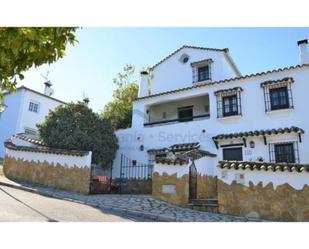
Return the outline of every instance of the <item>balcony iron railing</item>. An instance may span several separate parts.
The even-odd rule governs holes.
[[[202,115],[198,115],[190,117],[181,118],[166,120],[156,121],[154,122],[144,123],[144,126],[150,126],[154,125],[165,124],[177,122],[188,122],[193,121],[200,118],[209,118],[210,116],[210,114],[204,114]]]

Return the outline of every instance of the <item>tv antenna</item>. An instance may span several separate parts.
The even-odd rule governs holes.
[[[48,77],[49,75],[49,71],[47,71],[45,75],[41,74],[41,78],[42,77],[47,81],[49,81]]]

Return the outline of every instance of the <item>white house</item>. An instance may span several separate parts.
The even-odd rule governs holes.
[[[5,97],[5,101],[6,109],[3,113],[0,113],[0,158],[3,158],[5,153],[4,141],[9,138],[14,134],[21,133],[25,133],[29,135],[37,135],[37,129],[36,124],[44,122],[45,117],[49,111],[61,105],[66,103],[62,101],[53,97],[52,98],[53,90],[49,81],[45,82],[45,86],[44,93],[41,93],[32,89],[22,86],[17,88],[16,93],[8,94],[10,93],[4,93]]]
[[[114,162],[114,177],[119,176],[120,158],[122,153],[134,161],[145,163],[152,161],[157,157],[164,157],[164,153],[151,153],[155,149],[167,148],[173,145],[178,144],[198,142],[201,149],[217,155],[217,162],[223,159],[229,160],[309,163],[309,137],[308,133],[309,125],[308,111],[306,107],[309,77],[309,58],[307,50],[307,40],[298,42],[300,50],[300,65],[242,76],[229,53],[229,49],[218,49],[188,46],[183,46],[153,66],[151,75],[142,71],[138,98],[133,103],[132,127],[128,129],[118,130],[117,135],[120,147]]]

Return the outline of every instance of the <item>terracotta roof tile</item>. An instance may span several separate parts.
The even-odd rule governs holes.
[[[216,136],[215,135],[212,139],[216,141],[217,140],[235,138],[240,138],[242,137],[257,136],[272,135],[288,133],[293,133],[291,132],[302,134],[306,132],[302,129],[298,127],[293,126],[289,128],[286,128],[271,129],[263,130],[259,130],[243,132],[234,133],[220,134]]]
[[[219,90],[214,92],[215,96],[216,95],[223,93],[235,92],[239,91],[243,91],[244,90],[240,87],[233,87],[235,88],[223,89]]]
[[[19,134],[14,134],[13,137],[29,142],[36,145],[44,145],[44,142],[40,139],[36,137],[27,135],[28,134],[22,133],[17,133]]]
[[[299,172],[297,173],[305,172],[309,172],[309,164],[305,164],[285,163],[276,163],[262,162],[240,161],[228,161],[224,160],[226,161],[219,161],[219,163],[218,167],[222,169],[246,170],[252,170],[250,171],[257,170],[261,171],[280,172],[285,172],[283,171],[292,172]]]
[[[294,81],[295,80],[291,77],[284,77],[286,78],[275,80],[271,80],[265,81],[260,84],[262,88],[263,87],[267,85],[275,84],[284,82],[288,82],[293,83]]]
[[[171,147],[165,148],[167,147],[155,149],[150,149],[146,152],[151,153],[157,154],[164,153],[171,151],[175,152],[186,151],[199,148],[200,146],[198,142],[194,142],[196,143],[188,143],[176,144],[169,146]]]
[[[40,153],[44,153],[62,155],[79,156],[83,156],[88,155],[89,152],[87,151],[70,150],[51,148],[52,147],[41,146],[37,147],[23,146],[16,145],[10,140],[6,140],[4,143],[5,147],[11,150],[20,151],[24,151]]]

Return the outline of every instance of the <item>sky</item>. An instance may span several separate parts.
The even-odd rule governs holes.
[[[114,88],[113,79],[126,63],[134,64],[136,71],[135,77],[139,80],[139,70],[155,64],[178,48],[184,45],[189,45],[216,48],[229,48],[232,57],[243,75],[299,64],[299,55],[297,41],[309,38],[309,28],[81,28],[76,31],[77,44],[73,46],[69,45],[66,51],[66,56],[53,64],[30,69],[25,75],[25,79],[19,82],[18,86],[23,85],[42,92],[44,88],[44,78],[40,75],[44,75],[49,71],[49,77],[55,91],[54,97],[67,102],[82,100],[84,92],[90,99],[90,106],[95,112],[100,112],[106,103],[111,100]]]

